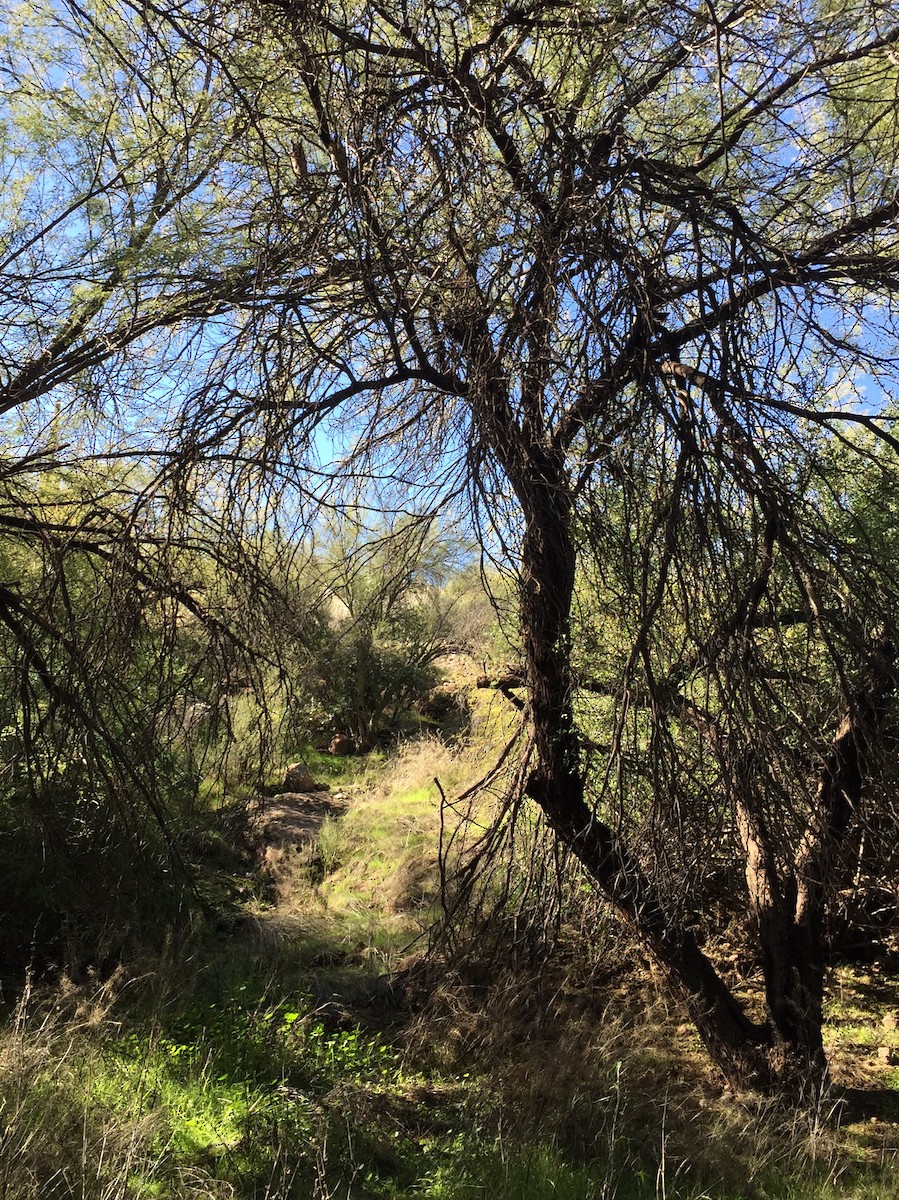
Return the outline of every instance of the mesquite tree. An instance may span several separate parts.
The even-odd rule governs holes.
[[[376,476],[436,507],[464,492],[493,552],[500,543],[516,565],[530,755],[525,791],[681,994],[710,1052],[730,1079],[786,1086],[823,1077],[824,920],[874,773],[894,685],[892,630],[897,585],[833,466],[835,444],[867,471],[894,471],[889,405],[896,369],[899,29],[876,0],[742,4],[524,2],[277,0],[243,34],[282,67],[267,96],[263,74],[234,91],[268,148],[254,225],[279,282],[233,331],[206,383],[186,403],[182,427],[193,444],[247,447],[253,425],[265,456],[309,495]],[[720,860],[741,862],[766,990],[766,1021],[752,1022],[697,941],[691,897]],[[189,22],[190,9],[141,5],[158,16]],[[592,627],[605,640],[594,657],[577,639]]]
[[[437,5],[279,6],[285,60],[295,69],[297,103],[290,130],[293,176],[271,203],[275,238],[309,224],[296,278],[299,299],[253,335],[266,352],[292,425],[339,410],[357,460],[424,457],[438,469],[466,471],[473,503],[488,514],[517,557],[525,675],[534,754],[526,792],[674,981],[714,1057],[732,1079],[785,1080],[822,1072],[823,919],[894,685],[889,628],[894,583],[860,536],[835,541],[829,511],[841,500],[821,461],[853,421],[888,439],[882,416],[893,363],[897,200],[896,29],[876,6],[842,6],[838,14],[813,3],[764,6]],[[696,846],[718,836],[742,859],[765,979],[768,1021],[751,1022],[695,940],[682,886],[697,866]],[[607,695],[605,763],[589,763],[578,713],[571,624],[580,542],[605,578],[597,596],[617,596],[618,653],[589,685]]]

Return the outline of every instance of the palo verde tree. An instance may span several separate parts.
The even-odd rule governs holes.
[[[396,733],[415,700],[423,696],[439,679],[434,663],[451,649],[452,600],[444,590],[452,568],[452,540],[449,533],[434,532],[430,522],[408,519],[390,527],[367,528],[361,519],[345,512],[317,548],[313,570],[319,594],[317,630],[302,632],[306,653],[312,656],[308,678],[298,692],[298,708],[306,707],[306,727],[349,734],[358,749],[371,748],[378,738]]]
[[[269,461],[311,492],[326,465],[331,492],[374,476],[400,480],[435,506],[465,492],[476,518],[516,564],[529,738],[525,789],[554,831],[671,979],[712,1055],[730,1080],[786,1086],[823,1077],[824,919],[878,769],[894,685],[895,579],[826,467],[829,447],[860,425],[887,447],[869,469],[895,471],[888,410],[896,373],[899,30],[879,0],[740,4],[526,2],[276,0],[258,46],[280,41],[279,107],[266,109],[264,84],[235,97],[266,135],[269,168],[256,219],[280,265],[281,297],[249,313],[184,411],[188,440],[245,446],[253,428]],[[766,987],[767,1019],[753,1022],[696,940],[691,900],[712,857],[740,863]],[[616,640],[591,671],[572,611],[593,583],[596,611]],[[257,380],[253,407],[235,399],[252,372]]]

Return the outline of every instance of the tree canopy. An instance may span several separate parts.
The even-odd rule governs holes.
[[[214,471],[234,516],[265,524],[263,480],[276,481],[284,512],[352,502],[375,482],[398,511],[465,507],[487,550],[516,571],[526,694],[525,790],[560,839],[669,975],[716,1060],[731,1078],[786,1082],[820,1078],[825,919],[854,829],[874,801],[892,693],[897,582],[881,541],[890,489],[866,483],[863,513],[852,480],[893,479],[897,348],[898,30],[885,3],[794,0],[785,4],[372,2],[311,4],[279,0],[257,10],[140,3],[139,40],[91,42],[121,103],[86,102],[87,124],[46,149],[23,211],[51,184],[58,196],[51,219],[22,228],[5,311],[16,330],[5,392],[9,408],[137,360],[157,331],[175,331],[183,346],[142,392],[162,450],[158,475],[177,496],[208,502]],[[712,846],[741,869],[766,980],[767,1018],[753,1023],[701,948],[693,927]],[[127,103],[137,84],[160,90],[152,105]],[[595,658],[581,639],[592,630],[607,643]],[[98,21],[70,8],[79,30]]]
[[[288,3],[269,7],[296,101],[276,133],[292,169],[268,198],[270,251],[293,245],[288,296],[258,311],[234,339],[261,380],[256,410],[272,450],[301,470],[321,428],[340,450],[336,475],[349,485],[372,474],[402,480],[436,505],[465,489],[472,511],[517,565],[532,764],[525,787],[556,832],[673,977],[716,1059],[734,1076],[821,1069],[822,920],[891,694],[895,582],[862,523],[835,537],[845,501],[826,466],[832,442],[865,455],[859,429],[895,448],[889,417],[896,349],[895,27],[877,6],[771,6],[415,5],[306,6]],[[758,1027],[744,1014],[691,933],[690,882],[704,866],[703,847],[721,838],[743,862],[766,975],[769,1021]],[[616,627],[617,649],[590,685],[610,699],[599,756],[578,719],[571,622],[579,555]],[[202,395],[204,419],[235,428],[221,376]]]

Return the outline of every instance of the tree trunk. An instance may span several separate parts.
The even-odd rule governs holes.
[[[865,753],[876,737],[895,686],[894,648],[884,641],[876,646],[861,688],[839,728],[824,763],[807,830],[785,879],[778,873],[772,843],[759,808],[748,790],[736,796],[737,823],[746,856],[746,878],[751,907],[757,923],[768,1011],[772,1028],[772,1066],[783,1086],[811,1094],[827,1080],[827,1066],[822,1037],[824,984],[826,963],[824,929],[828,900],[838,885],[838,855],[863,793]],[[748,779],[749,772],[734,772]]]
[[[782,881],[764,819],[750,791],[747,772],[737,769],[733,774],[744,781],[735,798],[736,823],[745,854],[745,874],[750,907],[756,921],[769,1019],[772,1029],[771,1068],[783,1088],[813,1094],[826,1081],[827,1067],[822,1038],[823,948],[802,935],[794,926],[795,883]]]
[[[529,698],[538,758],[527,789],[562,842],[575,854],[600,889],[636,933],[684,1001],[708,1051],[730,1082],[739,1086],[768,1086],[771,1082],[767,1029],[752,1023],[684,924],[667,912],[656,889],[611,828],[599,820],[586,803],[579,741],[572,708],[570,614],[574,585],[576,556],[570,528],[571,506],[562,470],[545,461],[540,476],[516,481],[525,516],[520,607]]]

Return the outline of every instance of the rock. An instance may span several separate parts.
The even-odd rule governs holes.
[[[312,776],[305,762],[300,761],[291,764],[287,767],[281,790],[286,793],[296,793],[317,790],[318,785]]]
[[[891,1046],[880,1046],[877,1051],[878,1059],[887,1064],[893,1064],[899,1061],[899,1049]]]
[[[157,718],[157,732],[167,738],[189,741],[197,737],[207,727],[214,712],[213,706],[205,702],[196,700],[183,693],[174,699],[169,710]]]
[[[336,734],[330,741],[328,749],[329,753],[336,756],[348,756],[354,754],[356,749],[354,740],[351,736],[344,734]]]
[[[340,1002],[339,998],[336,997],[321,1004],[313,1011],[312,1016],[319,1021],[329,1031],[349,1032],[358,1028],[358,1022],[354,1017],[351,1011]]]
[[[895,1010],[886,1013],[882,1018],[881,1023],[882,1027],[887,1030],[896,1030],[899,1026],[899,1014]]]

